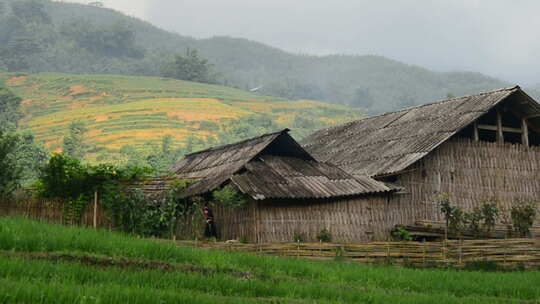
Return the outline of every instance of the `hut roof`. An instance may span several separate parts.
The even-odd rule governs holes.
[[[290,157],[263,155],[245,165],[245,171],[233,176],[232,181],[242,192],[250,194],[253,198],[258,199],[272,198],[276,199],[285,198],[328,198],[380,192],[386,192],[394,190],[383,183],[368,177],[354,177],[335,166],[315,161]]]
[[[319,163],[309,154],[288,134],[289,129],[284,130],[228,145],[212,148],[188,155],[172,169],[179,178],[192,179],[199,179],[184,191],[184,196],[191,196],[206,193],[226,183],[231,182],[238,186],[240,190],[256,199],[273,198],[324,198],[390,191],[395,190],[382,183],[367,177],[356,178],[332,165]]]
[[[398,173],[425,156],[458,132],[472,123],[497,105],[513,96],[520,95],[519,102],[515,102],[511,105],[515,111],[522,115],[534,113],[540,114],[540,105],[516,86],[473,95],[445,100],[435,103],[418,106],[394,112],[372,117],[317,131],[305,140],[303,147],[318,160],[324,162],[329,162],[356,176],[379,176],[389,174]],[[537,131],[540,124],[537,119],[533,126]]]

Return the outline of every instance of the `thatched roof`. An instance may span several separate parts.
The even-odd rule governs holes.
[[[177,164],[173,170],[179,178],[199,180],[185,189],[184,196],[190,196],[204,194],[228,183],[233,183],[242,191],[255,199],[276,198],[324,198],[355,195],[370,193],[390,191],[394,190],[382,183],[366,177],[358,178],[353,177],[335,166],[319,163],[310,155],[288,134],[289,129],[278,132],[264,135],[251,139],[190,154]]]
[[[303,147],[319,161],[331,163],[356,176],[379,176],[387,174],[398,173],[422,158],[451,137],[472,123],[500,103],[508,99],[519,100],[512,103],[513,110],[521,115],[540,113],[540,105],[517,86],[484,93],[445,100],[435,103],[418,106],[399,111],[368,118],[321,130],[314,133],[305,140]],[[532,125],[537,131],[540,126],[538,119]]]

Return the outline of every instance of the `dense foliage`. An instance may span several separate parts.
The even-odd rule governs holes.
[[[103,164],[95,166],[81,163],[78,159],[70,157],[64,154],[54,154],[46,165],[42,168],[39,180],[35,185],[39,196],[47,198],[63,198],[65,202],[64,218],[67,223],[78,223],[85,208],[91,201],[96,192],[100,193],[101,203],[112,223],[119,229],[126,232],[144,236],[175,238],[178,224],[190,217],[201,215],[203,205],[218,205],[236,208],[243,206],[246,202],[242,194],[229,185],[213,191],[209,197],[183,198],[182,191],[189,185],[190,181],[177,180],[170,183],[170,189],[159,194],[146,196],[134,182],[143,178],[154,171],[147,168],[135,167],[119,167]]]
[[[54,154],[49,160],[47,164],[41,169],[39,180],[35,185],[39,196],[47,198],[63,198],[66,202],[65,208],[66,220],[75,223],[79,221],[85,207],[90,201],[96,191],[104,192],[108,195],[105,190],[116,189],[120,182],[140,178],[151,171],[145,168],[129,167],[119,168],[111,165],[103,164],[94,166],[81,163],[78,159],[70,157],[64,154]],[[106,203],[104,207],[110,207]]]
[[[538,202],[532,201],[519,201],[514,204],[511,210],[511,217],[514,229],[517,234],[522,237],[530,237],[530,229],[533,225],[535,219],[538,212]]]
[[[85,140],[84,135],[88,130],[82,122],[78,121],[70,123],[68,130],[68,134],[64,137],[63,144],[63,152],[70,157],[82,159],[85,155],[87,150],[88,150],[88,146]]]
[[[312,56],[291,54],[256,42],[226,37],[216,37],[208,39],[195,39],[164,31],[142,21],[99,6],[36,0],[4,0],[6,4],[0,19],[0,61],[12,71],[86,73],[144,75],[161,75],[164,66],[174,67],[173,63],[178,52],[187,48],[197,49],[201,58],[206,58],[223,77],[220,83],[248,90],[258,88],[261,93],[292,99],[313,99],[368,109],[370,113],[381,112],[428,102],[446,97],[449,93],[456,96],[510,85],[499,80],[479,74],[463,72],[439,73],[376,56]],[[207,80],[198,76],[192,79]]]
[[[0,85],[0,130],[6,132],[12,132],[16,130],[19,121],[23,115],[20,110],[21,98],[17,96],[12,92],[5,87],[1,82]]]
[[[511,208],[512,209],[508,210],[511,222],[507,222],[504,218],[506,214],[502,214],[497,206],[497,202],[488,200],[481,202],[481,206],[474,208],[468,212],[453,204],[447,194],[439,196],[438,203],[446,222],[446,228],[448,232],[460,236],[466,232],[472,233],[476,238],[484,236],[488,236],[493,229],[498,218],[501,218],[502,222],[508,225],[508,236],[530,237],[530,227],[531,229],[538,211],[538,202],[532,201],[514,201]]]
[[[207,59],[200,58],[196,49],[187,48],[185,56],[179,55],[175,55],[173,61],[165,66],[162,73],[164,77],[169,77],[181,80],[191,81],[205,83],[217,83],[217,77],[213,71],[213,65],[210,64]]]
[[[17,161],[14,153],[18,143],[18,137],[13,135],[7,134],[0,130],[0,199],[2,199],[10,196],[19,185],[21,177],[21,169]]]
[[[42,145],[37,143],[33,134],[29,132],[17,133],[17,128],[20,120],[23,116],[21,109],[21,98],[16,95],[0,83],[0,132],[2,140],[3,151],[2,160],[4,164],[1,174],[12,179],[10,187],[3,186],[11,189],[7,192],[14,190],[12,188],[20,183],[24,184],[28,184],[36,179],[38,168],[45,162],[48,157],[46,150]]]

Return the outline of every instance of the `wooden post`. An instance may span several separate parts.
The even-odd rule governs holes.
[[[426,245],[425,238],[422,243],[423,243],[423,265],[425,268],[426,264]]]
[[[462,251],[463,243],[463,239],[460,239],[458,244],[459,248],[459,262],[458,260],[459,266],[461,266],[462,262]]]
[[[522,144],[527,147],[529,147],[529,140],[528,129],[527,120],[524,118],[522,118],[522,122],[521,126],[522,130]]]
[[[474,141],[479,141],[479,136],[478,123],[479,122],[475,121],[473,126],[474,132]]]
[[[93,227],[97,229],[97,214],[98,196],[98,191],[95,191],[94,200],[94,204],[93,221]]]
[[[502,116],[499,110],[498,109],[496,113],[497,115],[497,142],[502,143],[504,142],[504,138],[502,122]]]

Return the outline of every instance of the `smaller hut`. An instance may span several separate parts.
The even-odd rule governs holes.
[[[354,177],[336,166],[317,161],[307,152],[288,134],[290,130],[286,129],[275,133],[267,134],[251,139],[190,154],[178,163],[173,169],[178,178],[197,180],[184,190],[185,197],[203,196],[220,187],[230,185],[245,195],[248,204],[238,209],[233,210],[215,206],[214,213],[220,234],[222,239],[246,238],[252,241],[291,241],[295,234],[301,235],[307,240],[313,240],[321,230],[328,229],[341,239],[354,240],[355,232],[350,230],[342,221],[349,221],[354,212],[353,198],[368,195],[384,195],[397,189],[366,176]],[[345,208],[334,203],[346,199],[350,203],[348,215]]]

